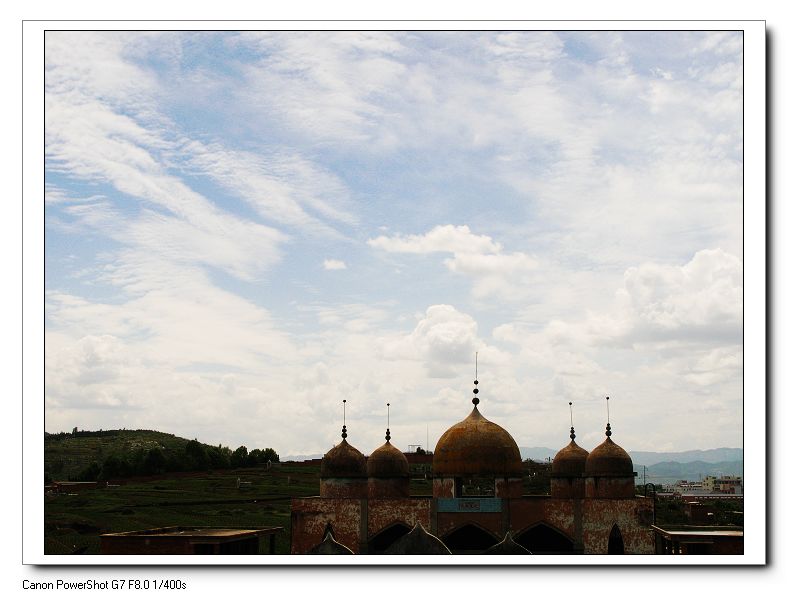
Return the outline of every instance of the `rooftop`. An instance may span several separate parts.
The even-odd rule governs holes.
[[[103,534],[102,536],[134,536],[155,537],[172,537],[176,536],[187,537],[233,538],[256,535],[260,536],[273,534],[282,531],[283,527],[241,528],[196,527],[170,526],[166,527],[124,532]]]

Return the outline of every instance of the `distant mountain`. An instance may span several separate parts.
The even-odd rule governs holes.
[[[740,448],[717,448],[708,450],[692,450],[680,452],[662,452],[630,451],[629,453],[636,465],[652,465],[663,462],[677,462],[681,463],[702,462],[710,463],[729,462],[734,462],[743,460],[743,450]]]
[[[316,459],[321,459],[323,456],[323,454],[308,454],[304,455],[293,455],[280,457],[282,462],[291,461],[302,461]]]
[[[646,466],[646,481],[654,483],[673,483],[678,480],[697,481],[707,476],[718,476],[726,475],[743,476],[743,462],[739,461],[728,461],[712,463],[708,462],[696,461],[686,463],[678,462],[661,462]],[[638,473],[637,483],[643,482],[643,465],[635,465],[635,469]]]
[[[520,447],[520,453],[523,460],[530,459],[536,461],[544,461],[545,459],[554,457],[557,450],[551,448],[541,447]]]
[[[722,463],[732,463],[731,468],[735,468],[737,462],[740,468],[743,457],[743,450],[739,448],[717,448],[708,450],[692,450],[680,452],[662,452],[634,451],[629,452],[635,466],[651,466],[660,463],[693,463],[697,462],[713,464]],[[523,459],[530,459],[539,461],[554,457],[557,452],[556,449],[544,447],[520,447],[520,452]],[[703,467],[698,467],[701,473]]]

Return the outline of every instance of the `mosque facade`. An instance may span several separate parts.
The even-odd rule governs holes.
[[[611,440],[612,430],[608,422],[604,441],[589,453],[575,442],[574,426],[570,430],[570,441],[553,459],[549,495],[523,495],[523,464],[517,443],[505,429],[484,417],[479,410],[478,381],[474,381],[473,409],[466,418],[446,430],[434,448],[431,496],[411,496],[409,465],[405,455],[392,444],[388,428],[384,443],[367,457],[348,442],[346,426],[342,428],[342,441],[322,457],[319,496],[291,500],[291,553],[296,554],[335,552],[341,554],[464,554],[654,554],[653,500],[636,495],[632,460],[625,450]]]

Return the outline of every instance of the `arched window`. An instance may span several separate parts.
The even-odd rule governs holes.
[[[515,541],[529,550],[534,554],[574,554],[573,542],[563,534],[551,527],[542,523],[540,523],[519,534]]]
[[[614,524],[609,535],[608,546],[608,554],[625,554],[623,538],[619,528],[617,524]]]
[[[390,546],[400,538],[410,532],[412,528],[402,523],[395,523],[395,524],[380,532],[373,537],[368,544],[368,550],[369,554],[381,554]]]
[[[501,541],[495,535],[473,524],[467,524],[455,530],[441,539],[454,554],[461,554],[480,553]]]

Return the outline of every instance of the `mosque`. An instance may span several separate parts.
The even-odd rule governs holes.
[[[523,495],[523,463],[517,443],[504,428],[486,419],[479,410],[478,383],[475,379],[471,414],[444,432],[434,448],[432,496],[410,496],[410,467],[404,454],[391,443],[390,429],[386,430],[385,442],[367,458],[347,441],[347,426],[342,425],[342,441],[322,457],[319,496],[291,500],[291,553],[296,554],[654,554],[653,500],[636,495],[632,460],[625,450],[612,441],[609,421],[605,430],[606,439],[589,453],[575,442],[574,426],[570,428],[570,442],[553,457],[549,495]]]

